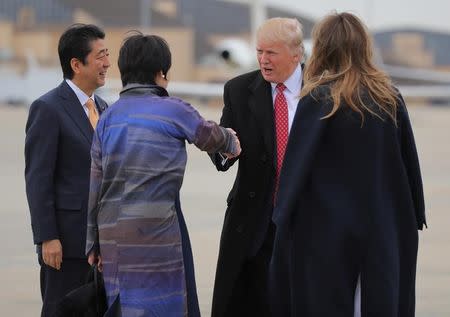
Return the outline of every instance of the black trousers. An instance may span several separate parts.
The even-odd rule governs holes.
[[[275,226],[271,223],[261,248],[257,251],[256,255],[248,259],[245,263],[240,273],[232,294],[230,304],[227,310],[226,316],[235,317],[268,317],[272,316],[270,312],[268,281],[269,266],[272,254],[275,231]]]
[[[43,263],[41,256],[39,256],[39,262],[41,266],[40,275],[40,279],[41,295],[43,303],[41,314],[41,317],[51,317],[54,313],[59,302],[68,292],[85,284],[90,267],[86,259],[63,259],[60,270],[59,271],[48,266]]]

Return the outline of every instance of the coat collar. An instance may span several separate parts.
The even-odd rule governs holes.
[[[163,97],[164,96],[169,96],[167,90],[157,85],[147,84],[143,84],[131,83],[124,86],[120,93],[120,96],[129,96],[134,95],[132,96],[143,95],[149,95],[147,94],[155,95]]]
[[[281,171],[279,189],[273,213],[272,218],[277,227],[283,225],[288,226],[296,206],[298,195],[303,190],[308,178],[310,170],[322,141],[323,136],[329,121],[322,118],[331,112],[333,104],[330,100],[323,97],[323,93],[319,92],[319,98],[314,97],[310,94],[302,98],[301,108],[300,104],[295,115]]]

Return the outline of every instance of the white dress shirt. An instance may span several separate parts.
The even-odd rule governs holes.
[[[288,106],[288,131],[290,131],[296,111],[298,103],[300,98],[300,94],[302,83],[302,69],[300,64],[299,64],[289,78],[283,83],[286,87],[283,93],[285,95]],[[275,98],[277,93],[276,89],[277,83],[271,83],[272,89],[272,96],[273,106],[275,103]]]
[[[94,94],[90,97],[85,93],[69,79],[65,79],[66,82],[76,95],[79,101],[83,108],[83,109],[89,119],[89,111],[86,105],[86,101],[87,103],[88,99],[91,99],[95,102]]]

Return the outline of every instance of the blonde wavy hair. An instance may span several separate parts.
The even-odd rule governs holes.
[[[327,16],[313,27],[313,50],[305,68],[304,79],[304,86],[301,92],[301,97],[310,94],[314,95],[314,90],[321,85],[330,84],[330,96],[333,101],[333,109],[324,118],[332,117],[338,110],[343,102],[353,110],[359,113],[361,117],[361,126],[364,121],[364,113],[368,112],[384,120],[381,114],[386,113],[396,124],[397,103],[397,92],[393,86],[389,77],[386,73],[377,68],[373,60],[373,49],[372,40],[365,26],[359,18],[352,14],[346,12],[342,13],[334,13]],[[366,95],[377,105],[381,111],[377,111],[367,103]]]

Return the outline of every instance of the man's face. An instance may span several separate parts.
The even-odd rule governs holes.
[[[76,76],[88,90],[94,90],[104,85],[105,84],[106,74],[107,70],[110,66],[108,49],[105,47],[104,39],[98,39],[91,42],[92,51],[87,55],[84,66],[81,62],[79,68],[79,72]]]
[[[274,83],[282,83],[290,77],[299,63],[300,59],[300,52],[295,52],[285,43],[281,41],[271,42],[258,40],[257,45],[257,57],[262,75],[266,81]]]

